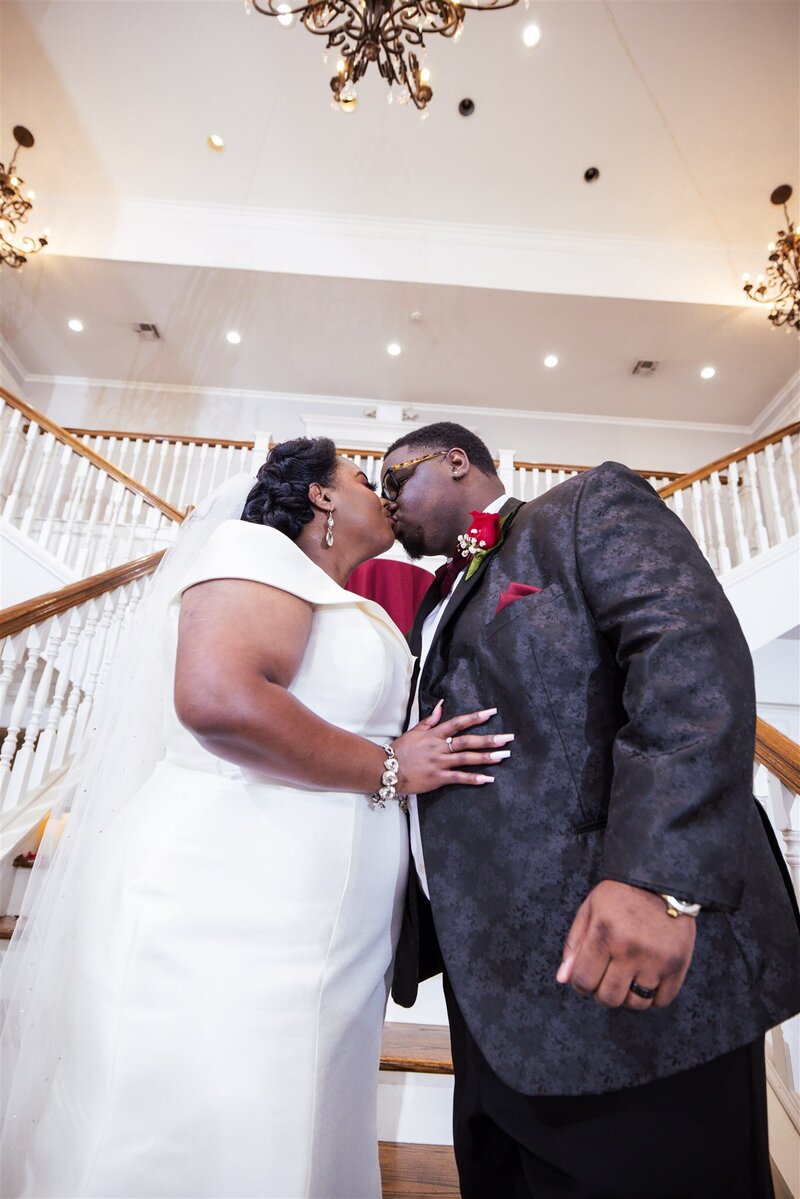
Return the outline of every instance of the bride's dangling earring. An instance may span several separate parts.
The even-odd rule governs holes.
[[[327,517],[326,524],[325,542],[328,548],[332,548],[334,541],[333,532],[334,522],[333,513],[329,512]]]

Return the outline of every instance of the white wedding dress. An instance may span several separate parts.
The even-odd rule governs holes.
[[[406,819],[395,802],[374,810],[365,794],[306,789],[235,767],[205,751],[177,720],[171,698],[180,593],[170,605],[163,683],[168,692],[164,758],[138,793],[109,824],[82,875],[82,920],[58,1002],[67,1031],[25,1168],[25,1195],[54,1197],[272,1199],[379,1199],[381,1188],[377,1155],[376,1110],[380,1038],[408,864]],[[289,539],[270,528],[228,519],[214,531],[182,586],[221,576],[254,580],[291,592],[314,605],[311,638],[290,692],[326,721],[383,744],[401,731],[413,663],[404,639],[383,609],[340,588]]]

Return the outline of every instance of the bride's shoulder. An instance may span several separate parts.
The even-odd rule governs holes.
[[[353,599],[307,557],[293,541],[277,529],[236,519],[223,522],[216,527],[188,567],[179,589],[180,593],[199,582],[213,579],[230,578],[261,582],[295,594],[316,604],[341,602],[342,596]]]

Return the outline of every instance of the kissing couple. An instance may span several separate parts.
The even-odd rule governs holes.
[[[366,475],[323,438],[278,444],[253,480],[232,479],[186,519],[119,647],[88,737],[48,827],[3,974],[2,1191],[5,1196],[189,1199],[380,1199],[375,1093],[387,992],[410,1007],[420,979],[443,972],[455,1067],[454,1142],[462,1195],[471,1199],[761,1199],[770,1195],[763,1046],[765,1030],[800,1010],[798,931],[785,869],[751,790],[755,711],[751,657],[730,605],[691,535],[641,477],[613,462],[576,476],[529,504],[505,495],[487,446],[462,426],[444,422],[417,429],[386,452],[380,499]],[[355,567],[389,549],[396,537],[412,556],[445,555],[407,641],[381,607],[344,589]]]

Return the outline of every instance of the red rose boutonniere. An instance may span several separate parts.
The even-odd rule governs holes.
[[[484,558],[491,552],[498,548],[503,540],[503,522],[497,513],[471,511],[472,520],[467,532],[458,536],[459,551],[462,557],[472,559],[467,567],[465,578],[470,578],[479,568]]]

